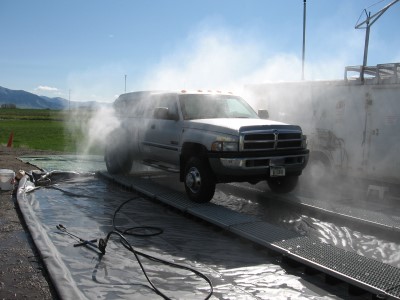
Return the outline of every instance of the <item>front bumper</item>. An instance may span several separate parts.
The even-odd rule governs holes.
[[[286,175],[300,175],[302,171],[306,166],[309,158],[309,150],[296,151],[295,153],[275,153],[271,155],[258,155],[252,154],[247,156],[241,152],[240,157],[236,157],[232,154],[222,154],[216,155],[214,152],[209,158],[210,166],[218,178],[234,177],[244,177],[239,180],[245,180],[246,177],[255,177],[260,176],[265,178],[269,177],[269,168],[275,166],[284,167],[286,171]]]

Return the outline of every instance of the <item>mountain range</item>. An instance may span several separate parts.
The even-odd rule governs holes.
[[[60,97],[56,97],[52,98],[51,97],[41,96],[22,90],[13,90],[5,88],[0,86],[0,106],[5,105],[14,104],[17,108],[32,109],[42,109],[61,110],[65,109],[88,108],[97,108],[103,106],[107,106],[111,104],[105,103],[93,101],[77,102],[79,101],[70,101],[66,99]]]

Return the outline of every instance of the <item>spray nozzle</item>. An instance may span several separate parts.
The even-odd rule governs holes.
[[[114,231],[112,231],[108,233],[105,239],[99,239],[98,248],[103,255],[104,255],[106,251],[105,250],[107,246],[110,236],[114,234],[114,235],[118,235],[121,239],[125,240],[126,243],[129,244],[122,235],[121,233]]]
[[[98,248],[103,255],[104,255],[106,251],[105,251],[107,244],[108,240],[108,236],[106,239],[99,239]]]
[[[66,227],[64,225],[60,224],[56,226],[57,229],[61,231],[65,231],[64,232],[66,231]]]

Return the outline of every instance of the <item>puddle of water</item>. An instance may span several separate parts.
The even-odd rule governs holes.
[[[214,201],[217,203],[239,212],[257,216],[266,222],[278,225],[305,235],[316,237],[323,242],[334,245],[343,249],[355,252],[359,254],[394,266],[400,268],[400,240],[397,233],[389,229],[387,230],[371,229],[371,225],[364,225],[355,221],[347,220],[341,217],[324,214],[310,208],[299,206],[297,202],[284,201],[278,198],[274,198],[274,195],[268,192],[266,187],[260,186],[250,186],[249,190],[245,184],[240,192],[240,185],[235,185],[237,188],[227,185],[218,190]],[[391,198],[379,203],[380,210],[393,212]],[[358,200],[351,203],[357,208],[369,208],[373,212],[377,204],[371,208],[365,202],[361,205],[356,206],[355,203],[362,203]],[[338,198],[335,205],[341,205],[342,198]]]

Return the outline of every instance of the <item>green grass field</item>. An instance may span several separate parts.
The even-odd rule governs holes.
[[[92,112],[83,111],[78,113],[76,112],[47,110],[24,109],[0,109],[0,145],[7,145],[11,133],[13,133],[13,148],[26,148],[44,150],[50,150],[68,152],[77,152],[79,149],[79,145],[84,135],[81,128],[78,124],[83,124],[89,120]]]
[[[3,120],[62,120],[68,117],[68,111],[53,110],[45,109],[0,109],[0,119]]]

